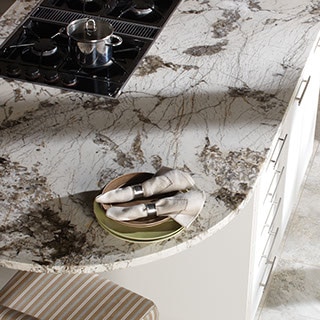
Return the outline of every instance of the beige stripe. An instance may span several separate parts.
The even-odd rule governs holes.
[[[153,303],[149,300],[142,297],[141,297],[134,306],[130,309],[128,311],[123,317],[125,319],[140,319],[147,314],[152,307],[153,305]]]
[[[37,304],[37,302],[42,295],[57,281],[58,281],[61,275],[58,274],[53,277],[48,279],[46,279],[43,277],[41,277],[41,283],[42,289],[39,288],[36,293],[25,306],[25,310],[27,310],[32,306]]]
[[[61,274],[59,277],[57,274],[46,274],[43,280],[43,286],[47,286],[47,291],[42,294],[39,298],[28,310],[31,314],[38,314],[39,317],[42,318],[43,313],[46,314],[47,308],[51,309],[50,313],[53,312],[52,310],[56,310],[54,305],[59,302],[55,296],[58,292],[57,291],[62,287],[68,285],[71,279],[70,275]],[[48,286],[48,283],[51,283],[51,286]],[[41,288],[38,289],[41,290]]]
[[[94,313],[91,314],[89,319],[100,319],[107,313],[114,312],[112,311],[115,307],[118,308],[122,305],[118,302],[122,300],[124,296],[128,295],[128,290],[123,290],[125,289],[117,285],[117,291],[111,296],[104,299],[97,305],[95,307]]]
[[[35,277],[33,280],[32,278],[27,276],[24,279],[21,283],[21,284],[18,288],[19,294],[15,299],[11,300],[10,304],[8,306],[13,307],[11,308],[16,308],[24,312],[24,306],[29,299],[32,294],[33,293],[32,288],[36,286],[37,284],[41,279],[41,277]],[[22,289],[25,284],[28,285],[23,289]]]
[[[0,306],[0,312],[1,310],[0,314],[1,318],[0,319],[3,319],[5,315],[6,315],[13,309],[7,308]]]
[[[74,319],[87,319],[88,315],[89,314],[90,314],[92,310],[101,299],[103,297],[108,296],[112,297],[114,293],[120,287],[110,281],[106,282],[105,281],[101,282],[101,280],[97,279],[94,284],[97,287],[99,287],[94,294],[91,299],[89,299],[83,307],[83,308],[79,309],[77,313],[75,314]],[[82,297],[82,301],[86,300],[85,297]],[[102,284],[102,287],[99,286]]]
[[[154,305],[150,314],[149,319],[150,320],[158,320],[159,318],[159,313],[158,308]]]
[[[22,313],[19,313],[19,316],[14,319],[16,320],[20,320],[27,319],[31,318],[29,316]],[[17,316],[17,312],[16,315],[14,316]]]
[[[17,310],[9,308],[10,307],[2,306],[0,304],[0,319],[11,320],[24,320],[22,319],[29,320],[37,320],[37,319],[27,314],[25,314]]]
[[[149,319],[151,320],[158,319],[159,314],[158,311],[157,307],[155,305],[152,301],[149,301],[153,304],[151,305],[149,305],[149,309],[147,310],[146,310],[145,314],[141,315],[141,319]]]
[[[105,295],[115,287],[107,284],[101,286],[101,282],[99,278],[93,280],[95,281],[91,281],[89,285],[84,288],[77,296],[68,307],[69,308],[64,310],[64,314],[60,314],[65,318],[70,319],[82,319],[86,318],[84,314],[90,313],[95,304],[102,298],[100,297]],[[74,317],[70,318],[71,313],[75,310],[82,301],[86,300],[87,296],[91,294],[93,291],[94,293],[93,297],[84,305],[84,307],[79,310]]]
[[[140,319],[142,320],[153,320],[155,319],[155,315],[153,307],[152,309],[149,309],[147,313]]]
[[[45,284],[47,275],[43,274],[36,274],[30,273],[25,279],[24,281],[26,285],[25,289],[22,289],[22,286],[20,286],[16,289],[19,291],[20,298],[18,302],[17,300],[14,305],[15,307],[16,308],[26,313],[32,314],[29,309],[28,311],[27,305],[29,304],[30,300],[34,299],[34,297],[42,287],[44,282]]]
[[[93,319],[104,319],[109,317],[109,315],[111,319],[120,319],[119,314],[123,313],[123,311],[126,307],[127,305],[132,303],[132,300],[136,299],[136,294],[124,288],[120,287],[118,294],[114,295],[109,301],[108,300],[105,306],[100,306],[100,307],[96,312]],[[125,298],[125,300],[122,299]],[[107,317],[106,315],[107,312]]]
[[[94,279],[90,279],[90,282],[81,290],[77,293],[76,294],[75,298],[66,306],[62,312],[57,315],[57,319],[61,319],[62,317],[65,319],[83,319],[82,312],[87,311],[89,313],[91,309],[90,304],[92,300],[95,303],[97,299],[95,298],[100,291],[104,290],[104,286],[100,286],[101,282],[96,278]],[[79,309],[78,308],[79,304],[86,300],[87,296],[89,295],[94,292],[93,299],[91,299],[87,302],[83,308]],[[75,315],[71,316],[74,312],[77,308],[78,310]]]
[[[35,274],[20,271],[12,278],[4,288],[0,302],[5,297],[9,300],[13,308],[17,308],[14,303],[19,303],[25,306],[24,313],[27,309],[37,311],[35,312],[26,312],[39,317],[43,313],[51,319],[64,320],[70,319],[78,320],[91,319],[96,320],[101,319],[102,314],[108,313],[104,318],[109,320],[112,315],[117,316],[117,319],[128,319],[132,320],[137,319],[151,320],[158,319],[158,311],[153,302],[115,284],[109,280],[105,279],[101,281],[101,277],[96,274],[88,276],[82,274],[69,275]],[[58,309],[53,309],[56,304],[60,304]]]
[[[18,293],[16,292],[16,288],[24,279],[24,278],[28,276],[28,273],[26,272],[20,271],[15,274],[3,288],[1,291],[2,295],[1,298],[0,303],[5,303],[6,300],[5,299],[12,293],[14,293],[15,296],[18,296]],[[7,298],[10,299],[12,299],[12,297]]]
[[[149,310],[148,314],[144,316],[144,317],[140,319],[142,320],[158,320],[159,318],[159,313],[157,308],[154,304],[152,308],[152,309]]]
[[[72,289],[74,290],[72,294],[66,299],[64,301],[57,309],[56,312],[53,313],[51,317],[53,319],[59,315],[59,313],[63,312],[65,307],[72,301],[76,298],[80,291],[83,290],[88,283],[89,282],[93,280],[91,278],[87,278],[86,281],[79,286],[78,285],[80,284],[74,281],[73,280],[73,284]],[[64,293],[60,290],[62,295],[64,295]]]
[[[124,319],[125,319],[129,318],[129,314],[131,316],[130,319],[138,319],[136,313],[138,305],[139,307],[142,303],[142,307],[138,309],[139,313],[141,313],[141,308],[143,307],[147,306],[146,305],[145,302],[149,301],[147,300],[142,297],[121,317]],[[149,303],[148,305],[145,312],[142,312],[142,315],[144,315],[150,307]],[[140,320],[140,317],[139,318]]]
[[[127,291],[127,290],[120,292],[122,288],[119,288],[118,292],[119,292],[117,296],[116,297],[112,297],[118,302],[112,304],[109,308],[104,311],[109,313],[104,317],[106,318],[110,317],[114,312],[115,311],[121,306],[122,302],[129,298],[129,297],[131,294],[132,293]],[[105,303],[106,302],[106,298],[100,302],[92,312],[90,315],[91,316],[95,315],[95,313],[97,313]],[[97,318],[92,318],[95,319]],[[110,308],[111,306],[111,310]]]
[[[113,318],[114,317],[117,319],[125,319],[124,316],[130,309],[134,308],[134,307],[140,299],[140,296],[132,292],[131,291],[131,295],[121,306],[119,303],[118,308],[113,314]]]
[[[67,297],[73,294],[74,289],[76,284],[80,285],[86,285],[87,280],[89,279],[81,277],[81,274],[74,274],[70,275],[63,275],[63,280],[64,280],[63,284],[57,283],[51,288],[51,296],[46,301],[42,302],[43,304],[40,310],[36,313],[35,313],[37,317],[41,318],[52,319],[59,310],[64,307],[67,303]]]
[[[97,304],[93,305],[93,310],[92,308],[85,311],[90,311],[85,313],[85,317],[82,319],[87,319],[85,320],[92,319],[97,319],[97,317],[95,315],[98,310],[103,306],[104,306],[105,312],[107,312],[111,309],[110,308],[112,309],[114,305],[114,301],[113,303],[112,299],[117,296],[122,296],[121,290],[122,289],[118,286],[115,286],[107,295],[103,296],[98,300],[101,301]]]
[[[30,314],[35,314],[41,311],[52,297],[52,296],[59,287],[67,281],[67,280],[64,275],[60,275],[46,274],[42,281],[40,285],[42,285],[48,289],[44,292],[39,297],[38,301],[34,301],[34,304],[29,307],[26,311]],[[47,285],[49,284],[52,283],[51,287]]]
[[[42,319],[42,318],[47,319],[51,317],[52,313],[56,312],[58,306],[59,308],[61,304],[65,300],[63,295],[66,289],[67,293],[74,279],[80,276],[80,274],[75,274],[70,275],[62,274],[61,280],[55,277],[52,285],[46,295],[41,296],[39,300],[35,306],[34,304],[32,308],[36,316]]]
[[[140,319],[143,320],[154,320],[154,316],[155,316],[153,308],[151,309],[149,309],[147,313],[148,314],[146,314]]]
[[[148,312],[148,311],[154,304],[152,301],[137,294],[132,292],[132,296],[134,298],[129,300],[120,308],[122,309],[113,314],[115,315],[118,320],[118,318],[125,319],[139,319]]]
[[[68,318],[71,319],[81,310],[84,308],[85,308],[86,304],[95,296],[97,292],[101,290],[101,289],[105,287],[105,283],[100,283],[100,285],[86,297],[83,301],[79,301],[79,305],[75,307],[72,313],[70,314]]]

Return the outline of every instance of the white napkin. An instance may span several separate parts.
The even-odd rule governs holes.
[[[176,169],[172,169],[162,168],[157,172],[155,176],[149,179],[142,183],[139,187],[142,188],[142,193],[138,196],[143,197],[149,197],[155,194],[160,194],[183,190],[193,187],[195,183],[191,176],[189,174]],[[135,190],[136,186],[130,186],[121,188],[109,191],[103,194],[96,197],[96,201],[100,203],[118,203],[127,202],[137,198]]]
[[[191,224],[196,218],[202,209],[205,201],[205,193],[201,191],[195,190],[188,191],[190,192],[180,193],[171,197],[163,198],[155,202],[156,216],[164,215],[169,216],[181,225],[188,228]],[[148,216],[148,209],[146,204],[141,204],[128,207],[123,207],[113,206],[109,208],[106,212],[107,216],[115,220],[126,221],[146,217]]]

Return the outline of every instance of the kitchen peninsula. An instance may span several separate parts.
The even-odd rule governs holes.
[[[179,6],[117,100],[16,81],[0,79],[0,180],[0,265],[10,268],[42,272],[108,272],[110,277],[151,298],[158,304],[164,319],[209,319],[209,309],[213,318],[232,320],[250,318],[255,308],[255,278],[260,279],[260,262],[255,262],[260,251],[257,233],[263,200],[264,188],[275,185],[285,195],[270,203],[275,212],[290,212],[312,149],[312,135],[319,91],[319,53],[320,7],[318,1],[199,1],[185,0]],[[92,207],[93,200],[105,184],[120,175],[131,172],[155,172],[162,166],[175,167],[192,174],[197,186],[206,193],[205,207],[189,229],[166,241],[143,244],[126,242],[106,233],[96,221]],[[38,1],[26,0],[16,2],[0,20],[1,40],[5,39]],[[269,232],[265,243],[273,247],[280,240],[288,218],[287,214],[279,217],[281,226],[269,242]],[[267,265],[266,279],[275,262],[268,254]],[[312,111],[301,110],[306,100]],[[233,308],[228,307],[227,301],[231,302]]]

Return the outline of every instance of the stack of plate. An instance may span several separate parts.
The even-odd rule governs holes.
[[[160,241],[170,238],[180,233],[185,228],[170,218],[165,216],[161,216],[153,218],[145,218],[129,221],[116,221],[106,216],[106,211],[110,206],[110,204],[104,204],[102,205],[94,201],[94,213],[101,227],[113,235],[124,240],[134,242],[143,242],[141,243]],[[154,175],[150,173],[132,173],[124,175],[113,180],[103,189],[102,193],[121,187],[141,183]],[[150,203],[156,201],[159,197],[155,198],[148,198],[136,200],[125,203],[117,204],[120,206],[126,206],[135,205],[139,203]]]

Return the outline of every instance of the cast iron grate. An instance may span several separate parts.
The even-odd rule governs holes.
[[[72,12],[68,12],[57,9],[39,7],[31,13],[31,17],[34,19],[47,22],[49,21],[61,24],[66,25],[75,20],[85,18],[89,18],[100,19],[106,21],[112,25],[114,29],[115,33],[126,35],[129,35],[141,38],[152,40],[156,38],[158,32],[160,31],[159,28],[150,26],[140,25],[133,23],[106,18],[102,17],[90,16],[90,15]]]

